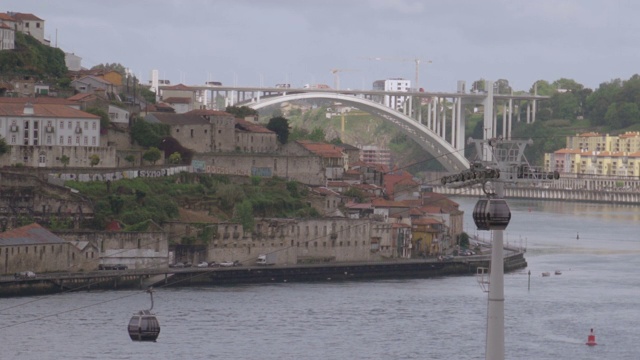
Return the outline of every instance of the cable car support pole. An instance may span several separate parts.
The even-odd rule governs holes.
[[[524,148],[532,141],[514,140],[506,140],[500,136],[485,140],[477,140],[469,139],[469,143],[474,143],[476,147],[476,153],[483,159],[472,162],[470,168],[458,174],[453,174],[441,178],[442,185],[457,188],[481,185],[488,198],[479,200],[474,209],[473,217],[478,230],[491,230],[493,234],[489,278],[485,360],[504,360],[505,354],[504,327],[504,254],[503,231],[508,226],[511,216],[505,197],[505,183],[529,183],[535,185],[552,180],[557,180],[560,174],[556,171],[550,172],[535,168],[529,165],[524,156]],[[489,183],[492,190],[486,190]]]
[[[504,270],[503,237],[503,230],[493,230],[493,236],[491,246],[491,256],[489,280],[489,286],[487,312],[487,322],[485,359],[500,360],[504,359],[505,348],[504,337]],[[495,185],[495,190],[497,198],[504,198],[504,183],[497,182]]]

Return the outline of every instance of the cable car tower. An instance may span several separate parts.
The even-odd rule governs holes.
[[[544,172],[529,165],[524,155],[524,148],[533,141],[513,140],[506,140],[499,136],[490,139],[482,140],[469,139],[468,143],[475,143],[476,153],[482,160],[472,162],[470,168],[458,174],[443,177],[440,182],[445,186],[458,188],[481,185],[486,197],[478,201],[473,212],[473,217],[478,230],[488,230],[493,231],[488,289],[488,303],[485,360],[504,360],[504,267],[503,244],[503,231],[508,225],[511,218],[510,210],[504,198],[504,184],[531,183],[545,182],[559,178],[559,172]]]

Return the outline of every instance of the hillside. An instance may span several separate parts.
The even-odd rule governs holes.
[[[15,50],[10,50],[0,51],[0,72],[3,77],[7,78],[19,75],[28,75],[35,76],[41,79],[59,79],[65,76],[68,70],[65,63],[65,55],[62,50],[44,45],[31,36],[16,31],[15,38]]]
[[[94,203],[95,217],[93,223],[84,225],[97,230],[102,230],[109,221],[116,220],[123,224],[127,230],[146,230],[150,220],[159,224],[171,220],[180,220],[192,222],[236,221],[251,229],[254,217],[315,217],[320,215],[308,205],[308,191],[304,186],[277,178],[237,177],[184,173],[179,175],[161,178],[140,178],[115,181],[108,185],[101,182],[68,182],[64,185],[77,190]]]

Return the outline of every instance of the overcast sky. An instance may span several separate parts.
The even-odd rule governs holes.
[[[334,87],[333,69],[345,69],[339,73],[341,88],[370,89],[373,80],[400,77],[415,81],[415,59],[420,59],[419,86],[429,91],[455,91],[457,80],[466,80],[468,85],[481,78],[493,80],[507,79],[515,90],[528,90],[535,81],[570,78],[594,90],[601,83],[617,78],[625,80],[640,71],[640,1],[592,0],[451,0],[125,0],[96,1],[92,0],[1,0],[0,10],[31,13],[45,20],[45,36],[51,39],[51,44],[82,57],[82,66],[89,68],[99,63],[118,62],[129,68],[145,82],[149,79],[151,69],[159,69],[161,77],[175,84],[201,85],[208,81],[220,81],[227,85],[250,86],[290,83],[293,87],[309,83],[324,83]]]

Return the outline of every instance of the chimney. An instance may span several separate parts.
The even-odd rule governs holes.
[[[23,113],[25,115],[33,115],[34,113],[34,109],[33,105],[29,102],[28,101],[25,105]]]

